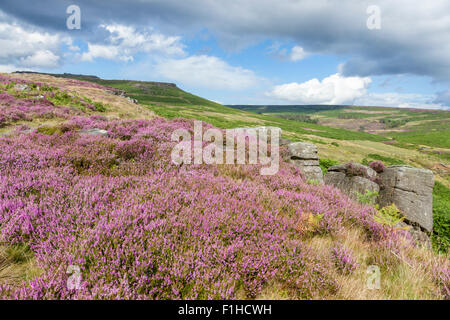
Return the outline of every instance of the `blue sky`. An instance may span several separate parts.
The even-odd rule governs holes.
[[[175,82],[182,89],[224,104],[346,104],[449,109],[450,99],[450,5],[448,1],[385,1],[267,0],[215,1],[201,0],[177,1],[173,0],[91,1],[44,0],[33,3],[22,0],[2,0],[0,7],[0,71],[30,70],[59,73],[93,74],[107,79],[126,79]],[[66,8],[75,4],[80,10],[81,29],[68,29],[66,23],[68,16]]]

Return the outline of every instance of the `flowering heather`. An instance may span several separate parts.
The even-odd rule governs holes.
[[[338,272],[342,273],[343,274],[349,274],[353,272],[358,266],[357,262],[355,260],[347,249],[341,246],[337,247],[332,248],[332,257]]]
[[[50,119],[54,118],[69,119],[71,115],[79,115],[93,111],[105,111],[103,104],[93,102],[89,99],[76,96],[58,88],[49,86],[41,83],[28,81],[4,76],[0,74],[0,127],[2,127],[20,121],[31,121],[34,119]],[[30,90],[18,91],[13,88],[18,84],[24,84],[28,86]]]
[[[52,102],[51,102],[44,97],[43,98],[27,99],[22,99],[18,98],[8,93],[4,92],[0,94],[0,127],[7,125],[7,124],[23,120],[24,121],[31,121],[35,118],[49,119],[57,117],[60,118],[67,118],[70,113],[70,109],[66,107],[55,107]]]
[[[386,168],[386,166],[382,163],[384,162],[378,161],[373,161],[369,163],[369,167],[371,168],[378,173],[382,173]]]
[[[333,295],[340,287],[328,266],[329,257],[324,257],[307,244],[306,235],[299,232],[297,225],[312,215],[321,217],[314,226],[314,235],[342,236],[345,228],[350,226],[364,230],[364,241],[387,250],[400,250],[404,242],[404,233],[380,224],[373,219],[375,209],[354,202],[331,186],[308,185],[298,169],[284,162],[275,176],[260,176],[260,165],[174,165],[171,161],[171,152],[176,143],[170,140],[173,131],[180,128],[193,132],[193,120],[156,118],[149,120],[110,120],[100,115],[88,117],[71,115],[54,130],[35,130],[30,133],[19,128],[0,139],[0,242],[4,245],[25,245],[31,249],[42,272],[31,280],[17,285],[0,282],[0,298],[9,299],[219,299],[256,298],[270,284],[277,283],[293,298],[319,298]],[[82,280],[80,290],[67,288],[67,268],[72,265],[80,266]],[[342,270],[353,270],[355,265],[348,252],[336,249],[336,258],[342,265]],[[109,136],[95,136],[87,134],[88,129],[105,129]],[[203,131],[212,127],[204,124]]]

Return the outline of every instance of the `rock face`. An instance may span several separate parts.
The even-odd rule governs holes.
[[[338,172],[345,173],[350,176],[358,176],[363,177],[367,179],[374,179],[377,175],[377,173],[371,168],[361,164],[357,163],[348,163],[346,164],[342,164],[333,166],[328,169],[329,172]]]
[[[288,157],[287,161],[293,164],[301,170],[305,175],[308,180],[316,180],[323,185],[323,174],[321,169],[319,165],[319,159],[318,155],[317,146],[308,143],[300,142],[295,142],[287,145],[288,149]]]
[[[352,164],[344,164],[330,167],[327,174],[325,175],[324,180],[325,184],[332,185],[339,189],[353,199],[358,200],[358,193],[363,194],[367,191],[366,190],[379,192],[380,188],[378,184],[373,181],[378,174],[372,169],[361,164],[350,163]]]
[[[14,89],[15,89],[19,91],[30,91],[31,89],[28,85],[24,84],[16,84],[14,85]]]
[[[132,103],[137,104],[138,104],[138,100],[133,98],[127,97],[127,100]]]
[[[413,168],[406,166],[394,166],[386,168],[380,175],[382,188],[378,200],[381,207],[395,203],[405,216],[405,219],[409,222],[417,224],[421,227],[430,232],[432,231],[433,224],[432,203],[433,199],[432,194],[434,183],[434,177],[432,171],[424,169]]]
[[[370,168],[360,164],[351,163],[353,164],[344,164],[330,167],[324,179],[325,183],[336,187],[354,199],[357,200],[357,193],[363,193],[367,190],[380,192],[376,200],[380,207],[385,207],[394,203],[406,219],[401,223],[401,227],[407,226],[413,239],[417,242],[431,249],[431,242],[427,233],[431,232],[433,227],[432,196],[434,181],[433,173],[429,170],[414,168],[406,166],[392,166],[387,168],[382,172],[378,174]]]
[[[81,135],[82,134],[85,134],[93,136],[102,136],[106,137],[108,136],[108,132],[105,130],[97,128],[93,128],[93,129],[80,130]]]

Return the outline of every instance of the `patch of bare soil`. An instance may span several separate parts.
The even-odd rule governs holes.
[[[441,175],[450,175],[450,166],[443,163],[435,163],[431,169],[434,172]]]

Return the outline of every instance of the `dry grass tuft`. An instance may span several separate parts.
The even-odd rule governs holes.
[[[15,286],[19,285],[24,281],[28,281],[39,275],[41,271],[37,264],[32,252],[26,245],[20,245],[6,246],[0,245],[0,284],[7,284],[11,286]]]

